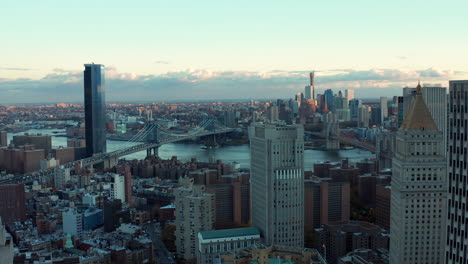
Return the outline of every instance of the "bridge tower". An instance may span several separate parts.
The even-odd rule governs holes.
[[[158,125],[153,123],[150,123],[145,125],[145,132],[148,132],[146,138],[146,142],[149,143],[159,143],[158,130]],[[158,156],[158,148],[160,147],[154,147],[152,148],[148,148],[147,151],[147,156],[152,156],[150,155]]]
[[[338,139],[337,139],[339,135],[339,124],[337,120],[335,115],[331,112],[329,112],[325,115],[324,126],[324,131],[326,142],[326,149],[329,150],[336,150],[340,149],[340,143]]]

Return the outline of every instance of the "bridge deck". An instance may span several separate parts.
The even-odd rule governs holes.
[[[175,138],[167,139],[157,143],[144,143],[132,146],[121,150],[117,150],[112,152],[97,154],[92,157],[82,159],[61,165],[68,169],[74,170],[76,164],[80,162],[83,167],[101,163],[105,160],[111,158],[124,156],[149,149],[159,147],[165,144],[172,143],[196,137],[227,133],[237,130],[233,128],[228,128],[212,131],[205,131],[198,133],[186,135],[181,134],[181,136]],[[0,180],[0,184],[11,183],[28,183],[39,179],[43,177],[49,177],[53,175],[55,171],[55,168],[49,168],[36,171],[19,176],[14,177],[7,179]]]

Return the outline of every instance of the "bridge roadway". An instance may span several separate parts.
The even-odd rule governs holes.
[[[363,149],[365,149],[375,154],[376,150],[376,149],[375,145],[368,143],[360,141],[356,139],[343,136],[337,136],[339,137],[332,136],[331,139],[334,139],[338,140],[343,143],[357,147]],[[318,137],[325,138],[324,134],[320,132],[307,132],[307,131],[304,133]]]
[[[211,135],[227,133],[231,132],[235,130],[234,128],[229,128],[212,131],[204,131],[199,133],[186,135],[183,134],[179,137],[168,139],[155,143],[144,143],[136,145],[123,149],[105,153],[96,154],[91,157],[67,163],[61,165],[72,170],[74,170],[76,164],[80,162],[82,167],[87,167],[92,165],[101,163],[107,159],[124,156],[148,149],[160,147],[160,146],[165,144],[172,143],[184,140],[191,138]],[[0,184],[13,183],[29,183],[35,180],[39,179],[43,177],[50,177],[54,175],[55,168],[49,168],[47,169],[43,169],[28,173],[23,175],[5,179],[0,180]]]

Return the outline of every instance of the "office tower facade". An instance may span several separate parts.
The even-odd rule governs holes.
[[[198,241],[198,233],[202,231],[213,230],[213,196],[205,192],[205,187],[202,185],[193,185],[193,179],[183,178],[181,183],[184,186],[174,189],[175,202],[176,230],[175,232],[177,253],[178,257],[188,260],[196,257],[196,249]]]
[[[397,127],[399,128],[403,122],[404,118],[404,97],[402,96],[398,96],[397,99],[398,114],[397,115],[398,119],[397,123]]]
[[[308,86],[305,86],[304,91],[304,96],[306,100],[311,99],[312,99],[312,95],[311,97],[312,91],[312,87],[310,85],[306,85]]]
[[[327,89],[324,93],[324,96],[325,106],[328,110],[329,111],[334,112],[335,108],[334,107],[334,94],[332,90],[331,89]]]
[[[323,113],[324,109],[325,102],[324,101],[324,95],[322,94],[317,94],[317,98],[316,99],[318,110]]]
[[[79,236],[82,234],[83,228],[83,221],[82,214],[75,208],[68,208],[67,210],[62,213],[63,229],[64,234],[69,234],[73,236]]]
[[[334,97],[334,106],[335,110],[334,112],[336,116],[338,121],[349,121],[350,119],[350,112],[349,108],[348,99],[344,96],[342,92],[340,91],[337,96]]]
[[[263,124],[255,123],[249,129],[251,156],[251,206],[252,226],[259,228],[266,244],[299,247],[303,247],[304,215],[304,129],[302,125],[295,125]]]
[[[350,182],[332,182],[330,178],[317,178],[305,180],[304,193],[304,215],[305,227],[307,231],[312,230],[330,222],[341,221],[345,221],[350,219]]]
[[[223,228],[231,228],[233,224],[234,212],[233,203],[234,205],[233,196],[233,184],[214,184],[206,187],[206,192],[212,194],[214,198],[214,205],[213,203],[214,211],[214,226],[216,229]]]
[[[468,117],[465,113],[468,105],[467,101],[468,97],[468,80],[449,81],[449,120],[448,139],[449,143],[448,164],[448,178],[449,182],[448,197],[447,237],[445,263],[449,264],[456,263],[468,263],[468,249],[466,245],[466,238],[467,232],[466,227],[468,223],[468,216],[466,213],[466,201],[468,197],[466,181],[468,174],[466,161],[468,154],[465,150],[468,144],[467,135],[465,131],[467,127]]]
[[[421,86],[418,85],[415,98],[400,128],[396,134],[396,148],[392,165],[393,171],[391,186],[391,211],[390,228],[391,232],[390,245],[390,263],[443,263],[444,259],[445,234],[447,191],[445,148],[443,144],[443,133],[439,131],[436,124],[433,120],[422,96]]]
[[[0,147],[3,147],[8,146],[7,133],[6,131],[0,131]]]
[[[382,115],[381,113],[382,111],[380,107],[372,107],[370,111],[370,125],[373,126],[373,125],[377,126],[381,126],[383,122],[382,119]]]
[[[225,126],[230,127],[234,127],[236,123],[234,122],[236,121],[235,112],[231,110],[226,110],[228,111],[224,111],[224,122]]]
[[[86,151],[89,158],[94,154],[106,152],[106,124],[105,101],[105,82],[103,65],[97,64],[85,64],[84,77],[85,124]]]
[[[362,101],[357,99],[352,99],[349,101],[350,119],[352,121],[358,121],[359,109],[362,105]]]
[[[390,228],[390,223],[391,201],[391,190],[390,186],[382,185],[378,185],[376,188],[375,200],[376,204],[375,209],[375,223],[381,227],[386,229],[389,230]]]
[[[355,97],[355,93],[354,89],[345,89],[345,97],[347,98],[348,102],[354,99]]]
[[[5,184],[0,186],[0,216],[3,222],[7,223],[19,221],[26,221],[26,206],[24,184]]]
[[[358,127],[369,127],[370,114],[369,107],[370,106],[362,105],[358,108]]]
[[[443,87],[423,86],[422,93],[423,98],[430,112],[432,117],[436,124],[439,130],[441,130],[444,134],[444,145],[447,145],[447,89]],[[407,88],[403,88],[403,117],[407,113],[411,104],[414,100],[416,92],[415,88]]]
[[[276,105],[273,104],[268,107],[267,118],[268,118],[270,122],[274,122],[278,120],[279,118],[279,109],[277,105]]]
[[[381,115],[381,125],[383,126],[385,120],[388,116],[388,99],[389,98],[381,96],[383,97],[380,97],[380,101]]]

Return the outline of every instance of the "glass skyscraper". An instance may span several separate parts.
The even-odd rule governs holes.
[[[84,77],[84,88],[85,110],[85,122],[86,152],[88,157],[89,157],[96,153],[106,152],[106,129],[105,124],[106,120],[105,107],[105,83],[103,65],[94,63],[92,64],[85,64]]]
[[[327,89],[324,93],[324,96],[325,100],[324,100],[327,105],[328,109],[328,111],[334,112],[335,108],[334,107],[334,95],[332,90],[331,89]]]

